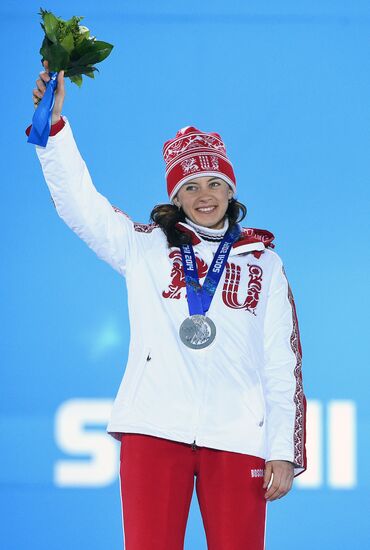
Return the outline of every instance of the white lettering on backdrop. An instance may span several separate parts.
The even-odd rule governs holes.
[[[72,399],[63,403],[56,412],[55,425],[55,436],[57,447],[67,456],[54,463],[54,484],[60,487],[104,487],[116,481],[119,469],[119,443],[105,432],[113,403],[112,399]],[[351,400],[331,400],[325,407],[320,400],[307,400],[307,446],[308,470],[296,478],[294,484],[296,488],[317,489],[323,487],[325,482],[330,489],[353,489],[357,483],[356,403]]]

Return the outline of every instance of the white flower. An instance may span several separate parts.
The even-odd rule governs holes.
[[[89,30],[86,26],[80,25],[79,26],[79,30],[80,34],[82,34],[88,32]]]

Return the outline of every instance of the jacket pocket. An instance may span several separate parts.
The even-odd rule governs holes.
[[[136,399],[148,365],[151,360],[151,347],[145,347],[139,363],[136,368],[136,375],[132,381],[131,385],[130,394],[130,404],[133,405]]]
[[[265,420],[265,406],[263,392],[260,385],[251,390],[250,390],[245,394],[244,401],[247,407],[253,416],[256,423],[259,427],[263,427]]]
[[[258,398],[259,406],[257,410],[258,411],[257,418],[257,423],[260,428],[264,425],[265,421],[266,412],[265,411],[265,401],[263,391],[261,386],[260,384],[258,391]]]

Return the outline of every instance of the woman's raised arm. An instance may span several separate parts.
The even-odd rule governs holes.
[[[136,243],[134,225],[129,217],[114,209],[110,202],[96,190],[93,184],[87,167],[78,149],[67,117],[63,116],[64,126],[55,135],[51,134],[46,147],[35,146],[37,154],[41,164],[44,176],[58,214],[65,222],[97,255],[101,259],[107,262],[120,273],[124,275],[127,264],[136,252]],[[64,83],[64,74],[62,70],[58,75],[58,84],[56,92],[52,118],[52,124],[57,123],[60,119],[65,96]],[[44,62],[45,72],[40,73],[40,77],[36,82],[38,88],[33,90],[35,108],[44,94],[46,83],[49,78],[47,71],[47,62]]]

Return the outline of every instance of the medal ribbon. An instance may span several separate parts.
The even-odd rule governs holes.
[[[240,227],[237,223],[232,229],[228,229],[216,252],[203,284],[203,286],[200,285],[195,255],[191,244],[181,245],[180,246],[187,290],[187,298],[190,316],[197,314],[205,315],[209,308],[225,267],[232,245],[239,237],[241,231]]]
[[[43,96],[34,113],[32,120],[32,127],[27,142],[45,147],[47,143],[50,132],[52,112],[55,99],[55,92],[57,85],[57,72],[49,72],[50,79],[46,84],[46,88]]]

